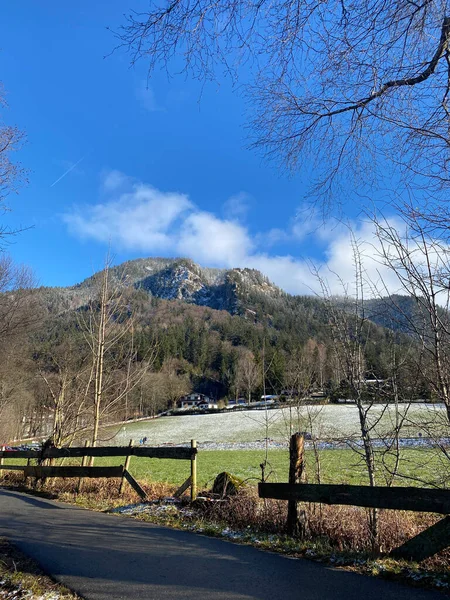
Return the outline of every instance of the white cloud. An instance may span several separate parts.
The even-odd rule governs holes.
[[[209,213],[200,211],[190,214],[185,220],[181,229],[180,236],[176,246],[180,254],[194,257],[200,262],[217,266],[226,266],[230,267],[242,262],[250,253],[253,245],[246,229],[236,222],[220,219]]]
[[[154,90],[144,81],[140,81],[140,82],[135,91],[136,98],[140,104],[146,111],[151,112],[158,112],[166,110],[158,104]]]
[[[127,184],[131,182],[131,179],[118,170],[111,170],[104,173],[102,179],[102,188],[105,193],[110,193],[115,192],[126,186]]]
[[[94,239],[101,242],[110,242],[126,249],[133,249],[145,252],[170,251],[173,241],[172,232],[178,222],[193,206],[186,195],[174,192],[164,193],[146,184],[136,183],[131,183],[131,190],[119,194],[108,201],[91,206],[81,208],[77,207],[73,212],[64,216],[65,221],[73,233],[81,237]],[[116,174],[105,174],[102,188],[111,190],[111,179],[119,181],[120,177]],[[126,180],[122,178],[121,183]]]
[[[317,283],[313,278],[311,272],[310,264],[308,260],[296,259],[291,256],[270,256],[266,254],[256,254],[248,257],[246,266],[257,269],[267,276],[270,280],[283,289],[291,293],[305,295],[311,295],[317,288]]]
[[[233,220],[237,220],[245,218],[249,210],[250,206],[251,197],[245,192],[240,192],[232,196],[224,203],[223,208],[223,213],[226,218]]]
[[[310,235],[304,244],[308,251],[308,256],[275,255],[268,253],[267,235],[275,240],[289,241],[292,237],[292,223],[288,224],[287,231],[272,229],[268,234],[259,233],[251,235],[246,227],[234,220],[221,218],[212,213],[201,210],[183,193],[161,191],[147,184],[137,182],[117,171],[111,171],[103,174],[102,183],[103,201],[97,204],[83,207],[76,207],[63,218],[73,234],[86,239],[91,239],[147,254],[160,253],[169,256],[187,256],[205,266],[232,267],[252,267],[260,270],[275,283],[290,293],[309,294],[320,291],[320,286],[311,269],[311,249],[316,255],[322,251],[322,259],[315,262],[333,294],[343,294],[342,281],[346,282],[350,294],[355,277],[352,240],[357,240],[364,260],[364,267],[370,280],[380,286],[380,275],[390,291],[397,291],[399,286],[395,276],[379,263],[377,256],[379,245],[370,223],[353,224],[352,228],[333,222],[325,224],[317,236]]]

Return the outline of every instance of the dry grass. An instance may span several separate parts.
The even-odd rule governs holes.
[[[114,507],[139,502],[139,498],[129,485],[125,485],[123,493],[119,493],[121,478],[101,479],[88,478],[84,479],[81,492],[77,493],[78,479],[64,479],[60,478],[48,479],[44,484],[39,483],[35,486],[31,486],[31,481],[28,481],[28,486],[24,485],[23,474],[15,472],[8,472],[0,482],[0,486],[11,487],[20,491],[31,492],[44,497],[56,499],[71,503],[75,503],[94,510],[107,510]],[[173,494],[176,488],[174,485],[162,482],[140,482],[142,487],[146,492],[149,498],[154,499],[164,498]]]
[[[63,586],[55,582],[43,572],[35,562],[23,554],[14,546],[4,539],[0,537],[0,597],[5,600],[20,600],[23,598],[29,600],[36,598],[43,600],[47,598],[54,600],[80,600],[80,597],[73,593]]]
[[[307,527],[306,540],[323,539],[329,547],[341,551],[370,552],[370,535],[367,509],[349,506],[332,506],[303,503],[299,507],[305,512]],[[255,488],[246,488],[237,495],[221,503],[205,504],[204,516],[209,519],[224,522],[233,529],[244,529],[250,525],[256,531],[268,533],[277,533],[284,532],[287,515],[287,502],[267,499],[263,500],[259,499]],[[383,552],[387,553],[441,519],[441,516],[425,513],[416,513],[408,511],[398,511],[380,510],[380,544]],[[450,560],[450,552],[446,552],[446,558]]]

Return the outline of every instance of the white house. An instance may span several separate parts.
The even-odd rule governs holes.
[[[197,408],[201,404],[208,404],[212,401],[208,397],[203,394],[197,393],[193,393],[182,397],[179,401],[179,406],[181,410],[187,410]]]

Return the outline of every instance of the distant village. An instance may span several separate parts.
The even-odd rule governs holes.
[[[267,407],[276,408],[284,404],[291,403],[298,400],[298,393],[291,390],[283,390],[280,395],[262,395],[259,400],[254,401],[241,397],[234,399],[229,399],[226,403],[222,402],[218,402],[201,393],[193,393],[183,396],[178,400],[176,408],[173,410],[177,412],[196,411],[204,411],[226,409],[253,408],[262,408]],[[322,403],[326,401],[326,394],[322,391],[311,392],[308,398],[303,398],[301,402]]]

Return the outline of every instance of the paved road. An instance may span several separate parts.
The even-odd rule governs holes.
[[[0,535],[8,538],[40,563],[45,570],[89,600],[200,600],[331,600],[335,599],[356,600],[443,600],[444,596],[437,592],[428,592],[329,568],[313,562],[288,558],[224,541],[144,523],[124,517],[93,512],[7,490],[0,490]]]

